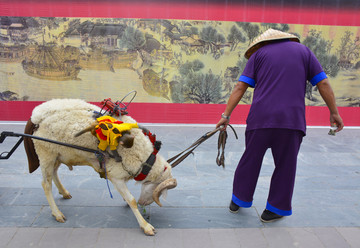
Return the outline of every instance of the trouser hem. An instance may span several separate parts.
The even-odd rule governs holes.
[[[232,201],[237,205],[244,208],[248,208],[252,206],[252,201],[250,202],[243,201],[238,198],[233,194],[232,197]]]
[[[277,208],[273,206],[267,202],[266,209],[272,212],[282,216],[288,216],[292,215],[292,211],[291,209],[289,210],[282,210]]]

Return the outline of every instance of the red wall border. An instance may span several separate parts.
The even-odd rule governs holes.
[[[128,108],[129,114],[140,123],[161,123],[198,124],[216,124],[225,108],[225,104],[187,104],[165,103],[131,103]],[[0,101],[0,107],[1,111],[0,116],[0,121],[25,121],[30,118],[33,108],[42,103],[38,101],[30,101],[26,102],[18,101]],[[327,107],[322,107],[306,106],[306,113],[307,125],[314,126],[329,126],[329,112]],[[360,107],[339,107],[340,114],[344,120],[345,126],[360,126]],[[245,124],[247,115],[251,105],[238,105],[232,115],[231,122],[233,124]]]

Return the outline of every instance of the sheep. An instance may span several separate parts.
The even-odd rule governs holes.
[[[155,228],[145,220],[139,211],[137,205],[149,205],[155,201],[158,205],[162,206],[159,198],[163,191],[177,186],[176,179],[172,177],[170,164],[161,156],[156,153],[156,159],[147,176],[142,182],[142,187],[138,203],[128,190],[126,183],[140,173],[150,155],[154,152],[154,147],[148,136],[144,135],[143,131],[138,128],[132,128],[129,132],[134,137],[130,149],[118,144],[116,151],[121,157],[121,163],[106,155],[105,161],[106,175],[108,179],[116,188],[132,210],[141,228],[146,235],[155,235]],[[31,133],[36,136],[96,150],[99,143],[98,139],[89,132],[94,122],[94,113],[99,112],[101,108],[79,99],[55,99],[43,103],[34,108],[27,126],[33,128],[26,128],[25,133]],[[42,186],[53,215],[58,222],[65,222],[66,218],[56,205],[52,192],[52,180],[60,193],[66,200],[72,198],[71,194],[65,188],[60,181],[57,172],[60,165],[65,163],[71,171],[73,165],[86,165],[90,166],[103,177],[105,169],[101,167],[96,155],[88,152],[35,139],[27,139],[33,142],[34,149],[39,162],[31,169],[31,149],[28,142],[24,142],[29,161],[30,173],[40,166],[42,173]],[[125,123],[137,123],[129,116],[115,117]]]

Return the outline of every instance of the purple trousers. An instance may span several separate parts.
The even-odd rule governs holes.
[[[251,207],[254,193],[258,179],[264,155],[267,149],[270,148],[274,159],[275,168],[273,172],[267,202],[266,209],[283,216],[292,215],[292,210],[291,203],[295,180],[297,157],[304,134],[302,131],[297,130],[268,128],[270,129],[262,129],[250,130],[245,132],[245,143],[246,147],[235,172],[233,186],[233,194],[232,199],[234,203],[241,207]]]

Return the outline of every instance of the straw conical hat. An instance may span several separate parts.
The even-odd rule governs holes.
[[[271,41],[275,40],[288,39],[292,41],[300,42],[299,38],[297,36],[287,33],[277,30],[272,29],[270,28],[263,33],[259,36],[252,42],[248,48],[245,53],[245,58],[249,59],[252,54],[258,50],[258,49],[266,44],[266,41]]]

